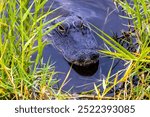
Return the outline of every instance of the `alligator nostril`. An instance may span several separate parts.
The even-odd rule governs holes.
[[[99,54],[94,54],[90,55],[91,60],[95,60],[99,58]]]

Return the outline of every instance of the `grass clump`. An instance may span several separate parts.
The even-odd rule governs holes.
[[[130,30],[125,34],[129,33],[128,34],[128,36],[123,36],[125,37],[120,39],[123,40],[129,44],[128,39],[130,38],[131,44],[131,41],[133,46],[135,44],[139,46],[135,46],[134,51],[129,51],[126,46],[125,48],[112,37],[108,35],[99,29],[97,27],[93,26],[97,31],[97,35],[104,40],[104,42],[112,48],[113,48],[113,52],[110,48],[108,51],[107,49],[100,50],[100,53],[102,53],[113,58],[118,58],[124,61],[125,61],[125,65],[128,65],[123,76],[120,80],[114,80],[114,83],[103,91],[102,95],[99,96],[100,99],[104,98],[106,93],[104,92],[107,92],[113,88],[117,85],[121,83],[123,88],[117,91],[116,91],[113,99],[150,99],[150,19],[150,1],[146,0],[131,0],[130,3],[125,0],[114,0],[114,2],[118,5],[119,9],[121,8],[123,12],[127,15],[120,17],[128,19],[131,22],[130,25],[125,24],[129,27]],[[117,75],[116,73],[116,79],[117,77],[118,73]]]
[[[0,0],[0,99],[33,99],[32,94],[32,90],[33,84],[35,80],[36,79],[40,77],[42,79],[40,84],[41,90],[37,93],[40,93],[40,97],[38,97],[38,99],[42,99],[44,95],[42,95],[45,90],[45,83],[46,85],[45,78],[49,79],[49,83],[48,86],[50,86],[54,85],[55,81],[53,82],[52,78],[56,72],[55,73],[55,68],[54,66],[50,64],[46,64],[42,63],[42,68],[37,69],[37,65],[38,67],[40,61],[42,61],[42,53],[44,46],[48,44],[48,42],[42,40],[42,37],[47,33],[46,31],[44,35],[43,33],[43,27],[54,20],[55,19],[52,19],[46,22],[43,22],[44,18],[48,15],[52,13],[57,9],[53,10],[49,9],[48,11],[44,12],[44,5],[46,4],[47,0],[33,0],[31,3],[31,0]],[[31,56],[35,53],[37,53],[36,59],[33,61],[31,60]],[[54,96],[53,93],[55,92],[51,92],[51,95]],[[48,31],[52,30],[54,27],[48,30]]]

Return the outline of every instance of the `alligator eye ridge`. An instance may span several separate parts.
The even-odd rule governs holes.
[[[77,22],[73,22],[74,27],[81,29],[83,29],[85,27],[85,23],[84,25],[83,21],[75,21]]]

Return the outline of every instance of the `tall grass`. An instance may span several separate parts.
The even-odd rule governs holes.
[[[33,83],[36,79],[40,77],[42,79],[49,79],[49,87],[53,85],[54,83],[52,79],[52,78],[55,73],[55,67],[50,64],[45,64],[41,62],[42,64],[42,68],[37,68],[38,64],[42,61],[42,53],[44,46],[48,44],[48,42],[42,40],[43,35],[44,36],[42,28],[49,23],[55,19],[52,19],[46,22],[43,22],[44,18],[48,15],[52,13],[58,9],[52,10],[51,9],[46,12],[44,12],[44,5],[46,4],[47,0],[33,0],[31,4],[31,0],[0,0],[0,99],[33,99],[32,96],[32,91]],[[37,99],[42,99],[44,95],[42,95],[45,90],[46,90],[45,85],[46,87],[46,80],[41,80],[44,81],[40,84],[41,90],[37,93],[41,94],[39,98]],[[37,57],[36,57],[35,61],[31,61],[31,56],[35,53],[37,53]],[[55,26],[49,30],[47,31],[51,31]],[[49,32],[45,32],[45,34],[47,33]]]
[[[150,99],[150,19],[150,1],[148,0],[131,0],[130,3],[125,0],[114,0],[114,1],[118,6],[116,7],[122,8],[122,11],[126,13],[126,15],[120,17],[130,20],[131,24],[129,25],[125,24],[130,28],[130,32],[127,33],[129,34],[127,38],[125,37],[121,39],[125,41],[126,41],[129,36],[132,41],[133,46],[135,42],[139,45],[136,49],[136,51],[131,51],[127,50],[127,48],[119,44],[116,40],[99,29],[95,26],[91,25],[96,29],[95,33],[102,39],[103,39],[106,44],[112,48],[113,48],[113,51],[112,51],[105,49],[99,51],[99,52],[104,54],[113,58],[118,58],[124,61],[126,65],[128,65],[125,72],[123,76],[120,80],[114,80],[114,81],[113,85],[109,86],[105,86],[108,87],[103,91],[102,95],[99,95],[98,98],[101,99],[106,95],[106,92],[110,91],[113,87],[121,83],[123,84],[121,89],[115,93],[113,100],[114,99]],[[117,76],[119,74],[116,74],[116,78]]]

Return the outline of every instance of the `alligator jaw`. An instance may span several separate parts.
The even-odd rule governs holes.
[[[95,64],[99,61],[99,57],[93,60],[83,61],[82,62],[75,60],[77,61],[72,61],[68,63],[71,63],[78,66],[84,67],[88,66],[92,64]]]

